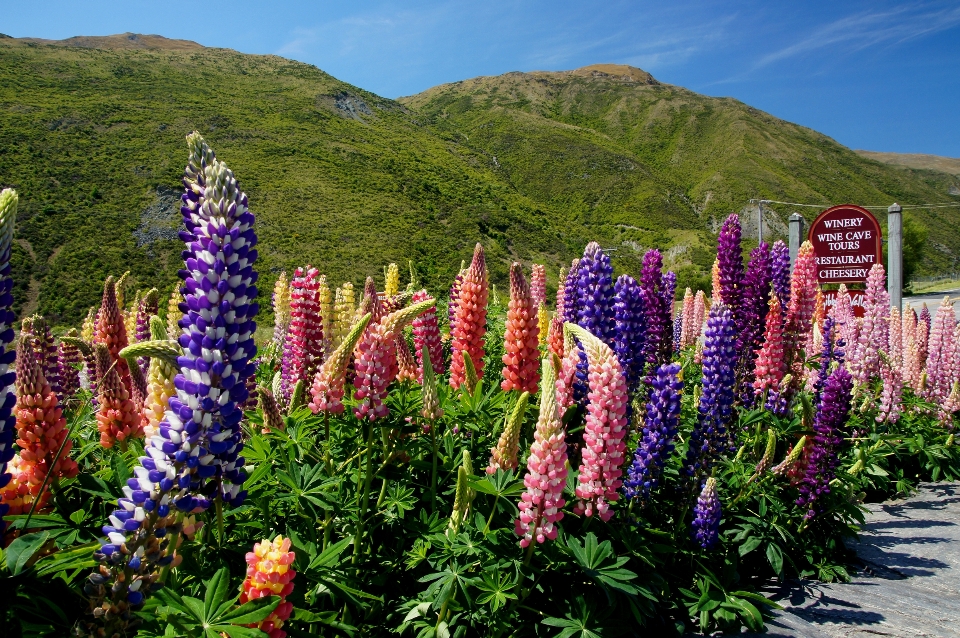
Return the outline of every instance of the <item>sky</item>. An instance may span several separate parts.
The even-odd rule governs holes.
[[[0,32],[13,36],[60,39],[76,35],[104,35],[127,32],[152,33],[250,53],[275,54],[313,64],[340,79],[386,97],[410,95],[441,83],[511,71],[566,70],[597,63],[624,63],[647,70],[659,80],[713,96],[729,96],[784,119],[818,130],[851,148],[960,157],[960,0],[934,0],[921,2],[855,1],[670,1],[468,1],[336,2],[314,1],[147,2],[142,0],[35,2],[0,0]]]

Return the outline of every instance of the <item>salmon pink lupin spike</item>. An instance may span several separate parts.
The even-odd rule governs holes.
[[[510,270],[510,297],[505,328],[503,364],[501,388],[505,391],[536,392],[539,382],[539,325],[534,303],[520,264],[515,261]]]
[[[465,373],[463,361],[464,354],[470,357],[478,377],[483,378],[484,337],[486,332],[486,321],[488,294],[488,279],[484,251],[479,242],[476,246],[471,264],[464,274],[457,303],[455,321],[451,334],[453,351],[450,369],[450,386],[456,389],[464,383]]]

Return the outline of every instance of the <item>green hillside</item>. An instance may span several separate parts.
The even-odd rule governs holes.
[[[552,276],[592,238],[615,250],[618,268],[635,271],[641,251],[651,246],[672,247],[668,261],[681,271],[681,285],[702,277],[712,258],[715,222],[756,195],[806,200],[943,201],[951,178],[937,173],[894,168],[863,159],[817,133],[779,121],[731,100],[708,99],[678,88],[594,74],[514,74],[447,85],[398,103],[338,81],[315,67],[273,56],[253,56],[220,49],[192,48],[179,41],[165,50],[162,37],[114,38],[119,42],[85,37],[76,47],[0,38],[0,185],[16,187],[21,197],[14,268],[16,298],[23,313],[37,310],[62,323],[75,323],[97,299],[104,276],[130,270],[137,286],[171,286],[179,263],[177,194],[185,156],[184,135],[197,128],[238,175],[258,216],[264,291],[281,270],[312,262],[335,283],[381,274],[382,264],[414,259],[420,279],[437,292],[445,288],[477,240],[487,247],[494,279],[503,286],[511,259],[546,261]],[[941,250],[929,250],[928,269],[946,269],[960,252],[960,234],[950,232],[959,213],[941,211],[924,219]]]

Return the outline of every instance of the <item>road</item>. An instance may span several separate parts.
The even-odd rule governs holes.
[[[924,303],[926,303],[932,315],[935,313],[944,297],[949,295],[952,298],[960,297],[960,288],[947,291],[906,297],[903,300],[906,307],[910,307],[914,309],[919,313]]]

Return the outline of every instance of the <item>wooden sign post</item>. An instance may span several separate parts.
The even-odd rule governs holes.
[[[847,204],[832,207],[822,212],[810,226],[808,238],[813,245],[816,259],[818,280],[820,285],[834,284],[863,285],[872,266],[882,262],[882,237],[878,221],[869,211],[859,206]],[[856,316],[863,316],[862,290],[850,289]],[[827,306],[836,300],[836,291],[825,291]]]

